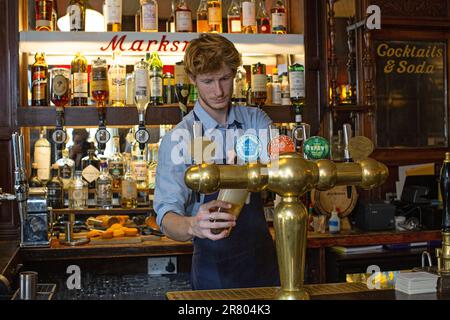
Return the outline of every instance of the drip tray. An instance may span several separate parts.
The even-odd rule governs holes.
[[[52,300],[54,295],[56,291],[56,284],[38,284],[37,287],[36,300]],[[15,293],[12,298],[11,300],[20,300],[20,287]]]

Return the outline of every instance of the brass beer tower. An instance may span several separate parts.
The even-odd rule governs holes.
[[[303,287],[307,236],[308,210],[300,200],[300,196],[313,189],[324,191],[340,185],[353,185],[368,189],[374,188],[383,184],[388,176],[388,170],[385,165],[369,158],[353,163],[335,163],[329,160],[307,161],[298,153],[285,153],[266,165],[252,163],[245,166],[206,164],[192,166],[185,172],[185,182],[187,186],[197,192],[209,194],[217,191],[222,188],[227,189],[247,189],[252,192],[259,192],[267,189],[276,193],[283,199],[275,209],[274,220],[277,256],[280,274],[281,288],[277,293],[275,299],[284,300],[309,300],[309,295]]]

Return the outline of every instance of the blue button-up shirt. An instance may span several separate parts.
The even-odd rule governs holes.
[[[166,213],[171,212],[187,216],[193,216],[197,214],[199,207],[203,202],[204,195],[201,195],[200,202],[196,202],[195,195],[185,184],[184,179],[185,172],[192,163],[190,152],[186,152],[190,147],[190,142],[193,136],[193,126],[196,114],[198,120],[202,123],[204,136],[209,137],[217,144],[218,133],[225,139],[232,132],[238,132],[237,137],[244,133],[256,134],[260,139],[262,147],[260,161],[264,163],[268,161],[267,146],[269,136],[268,131],[272,122],[265,112],[257,108],[241,106],[231,106],[229,112],[226,124],[221,125],[209,115],[197,101],[192,111],[184,117],[176,127],[163,137],[159,148],[158,159],[158,164],[156,172],[156,184],[154,198],[154,209],[157,215],[157,223],[162,230],[162,221]],[[234,144],[226,143],[216,149],[214,161],[222,164],[227,155],[234,151]],[[222,153],[217,151],[221,149]]]

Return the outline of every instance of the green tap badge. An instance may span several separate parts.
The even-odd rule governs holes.
[[[330,148],[328,141],[325,138],[317,136],[315,136],[306,140],[303,147],[303,151],[305,155],[306,155],[308,159],[315,160],[325,159],[329,158]]]

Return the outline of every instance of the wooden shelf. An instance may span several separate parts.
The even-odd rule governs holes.
[[[56,111],[55,107],[19,107],[17,111],[17,126],[22,127],[37,127],[46,126],[51,127],[56,125]],[[65,107],[65,127],[98,127],[98,115],[97,108],[93,106],[85,107]],[[177,105],[169,105],[157,107],[148,107],[146,117],[146,125],[175,125],[179,123],[181,119],[180,110]],[[119,126],[130,126],[138,124],[138,115],[136,107],[106,107],[106,124],[108,127]],[[295,122],[295,114],[292,106],[271,106],[269,105],[262,108],[275,123],[290,122]]]
[[[95,208],[81,209],[53,209],[53,214],[64,215],[69,214],[86,215],[90,216],[95,215],[119,215],[142,214],[147,214],[155,212],[152,208],[148,207],[137,207],[139,208],[131,209],[114,208],[110,209]]]

